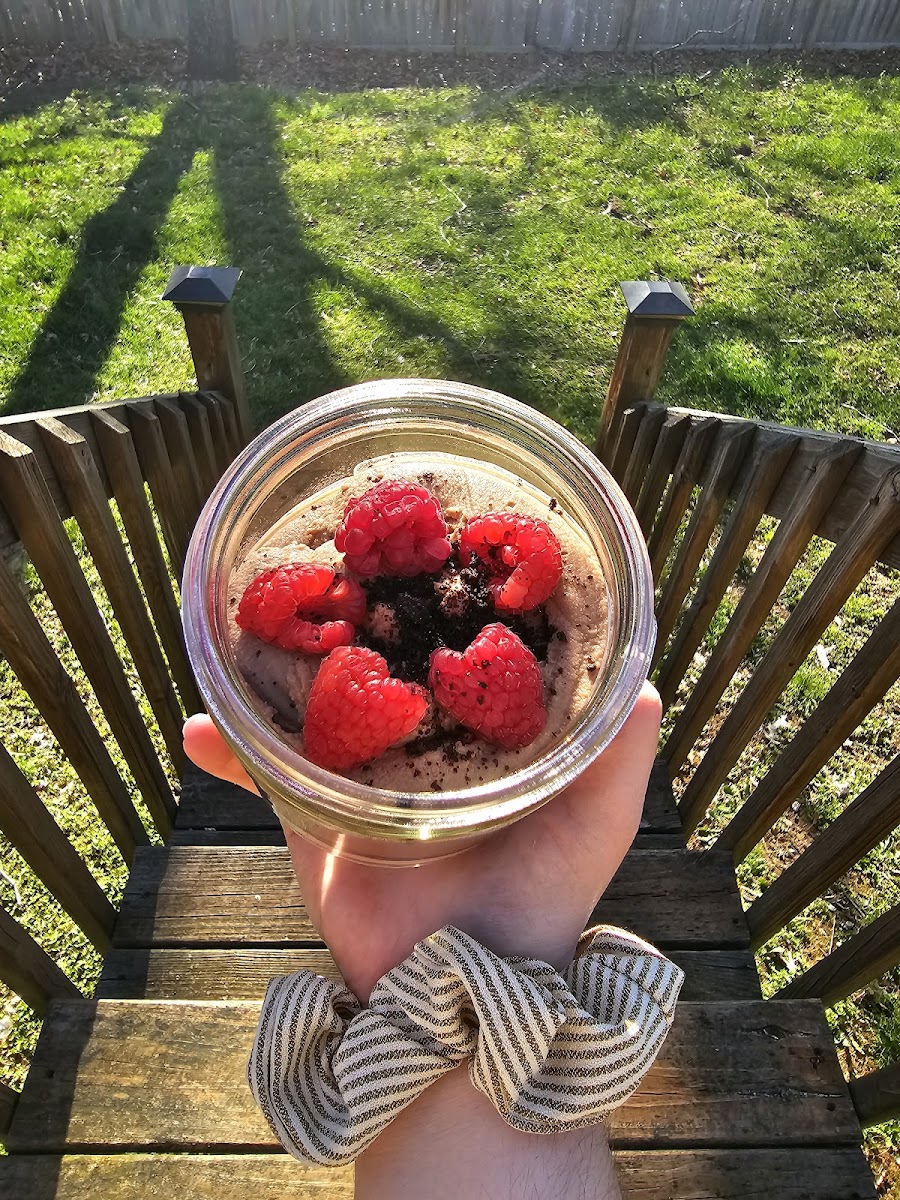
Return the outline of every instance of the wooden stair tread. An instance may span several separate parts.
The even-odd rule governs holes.
[[[190,1200],[299,1200],[353,1200],[353,1168],[307,1168],[285,1154],[239,1155],[115,1154],[111,1155],[15,1156],[0,1160],[0,1194],[38,1200],[146,1200],[173,1196]],[[783,1200],[875,1200],[874,1184],[862,1153],[856,1148],[645,1151],[616,1151],[614,1156],[625,1200],[756,1200],[774,1195]]]
[[[113,939],[116,947],[312,945],[319,941],[305,909],[285,847],[215,847],[143,848],[136,853]],[[590,920],[626,927],[663,948],[747,948],[750,943],[729,854],[681,850],[651,851],[633,850],[626,858]]]
[[[6,1143],[12,1153],[96,1152],[113,1147],[120,1151],[259,1150],[277,1148],[277,1142],[251,1099],[244,1072],[259,1013],[259,1002],[64,1001],[51,1004]],[[638,1092],[609,1118],[610,1137],[617,1146],[629,1149],[855,1145],[861,1136],[821,1005],[814,1001],[748,1001],[733,1003],[680,1003],[672,1032]]]
[[[199,829],[240,830],[276,831],[281,828],[268,802],[239,787],[225,783],[190,765],[183,775],[181,797],[174,825],[177,830]],[[667,769],[663,763],[656,763],[652,771],[647,791],[642,822],[642,832],[684,836],[673,795]]]
[[[326,949],[233,948],[229,949],[114,949],[108,952],[95,996],[99,999],[202,1000],[250,999],[261,1002],[269,979],[305,967],[328,978],[339,979],[339,972]],[[685,972],[682,1000],[730,1000],[762,998],[754,958],[750,950],[719,950],[695,951],[673,950],[670,956]]]

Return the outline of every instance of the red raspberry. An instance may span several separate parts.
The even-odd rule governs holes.
[[[446,526],[438,501],[425,487],[401,480],[385,480],[358,498],[351,499],[345,507],[342,524],[335,535],[335,545],[344,555],[348,567],[362,578],[369,578],[380,574],[405,577],[439,571],[449,556],[451,549]]]
[[[495,608],[500,612],[518,613],[534,609],[548,599],[562,577],[562,557],[559,541],[546,523],[537,518],[508,513],[490,513],[470,520],[463,529],[460,540],[460,551],[463,561],[468,564],[474,554],[487,566],[492,576],[489,586],[494,599]]]
[[[530,744],[543,729],[546,721],[541,674],[536,658],[515,633],[497,621],[485,627],[462,654],[443,648],[432,652],[429,684],[439,706],[486,740],[507,749],[516,749]]]
[[[424,689],[391,677],[385,659],[374,651],[363,647],[350,646],[335,649],[322,664],[313,683],[305,716],[304,743],[306,756],[318,765],[334,770],[345,770],[376,758],[415,729],[429,705]]]
[[[238,626],[264,641],[286,649],[317,655],[327,654],[336,647],[350,644],[357,626],[364,620],[366,609],[365,594],[358,582],[335,572],[331,567],[320,563],[292,563],[269,569],[254,579],[244,592],[235,619]]]

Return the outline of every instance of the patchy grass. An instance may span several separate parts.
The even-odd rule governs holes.
[[[193,375],[178,315],[158,298],[173,263],[233,263],[245,269],[235,306],[250,400],[261,426],[313,395],[363,378],[442,375],[499,388],[535,405],[590,439],[622,325],[618,279],[681,278],[698,302],[698,313],[674,342],[661,394],[670,402],[877,437],[896,437],[900,416],[899,157],[900,79],[807,78],[784,63],[699,78],[609,78],[590,85],[486,94],[467,87],[286,94],[248,86],[216,87],[194,94],[156,88],[75,94],[0,122],[0,400],[9,414],[185,387]],[[697,839],[705,845],[747,795],[896,594],[897,577],[874,571],[822,638],[830,665],[811,655],[729,779]],[[740,868],[744,898],[752,900],[896,753],[900,696],[896,687]],[[114,900],[121,891],[125,868],[53,740],[4,664],[0,664],[4,741]],[[896,834],[762,949],[760,962],[768,994],[900,896]],[[96,979],[97,957],[9,848],[0,843],[0,866],[20,891],[0,879],[2,898],[87,991]],[[844,1065],[857,1072],[897,1055],[900,1031],[896,973],[836,1006],[830,1015]],[[696,759],[826,552],[814,542],[695,750]],[[5,1073],[20,1080],[36,1026],[13,997],[1,994]],[[690,688],[773,529],[765,522],[684,684]],[[883,1194],[899,1186],[897,1125],[870,1134],[869,1148]],[[25,574],[36,605],[93,713],[97,705],[35,579]],[[132,669],[114,621],[113,637]]]

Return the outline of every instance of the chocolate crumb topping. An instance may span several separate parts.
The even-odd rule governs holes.
[[[424,574],[409,578],[381,576],[363,582],[369,611],[379,605],[394,612],[396,637],[390,640],[380,636],[371,626],[358,630],[357,642],[374,650],[386,659],[392,676],[407,682],[427,684],[431,654],[436,648],[447,647],[458,652],[464,651],[487,624],[500,620],[518,636],[540,662],[546,661],[549,641],[553,633],[542,608],[514,617],[496,612],[490,595],[488,571],[479,563],[463,567],[455,553],[439,576]]]

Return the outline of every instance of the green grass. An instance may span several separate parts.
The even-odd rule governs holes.
[[[191,386],[192,369],[179,316],[158,298],[174,263],[230,263],[244,268],[235,307],[250,400],[259,426],[329,388],[379,376],[446,376],[497,388],[534,404],[590,440],[624,319],[618,279],[671,278],[685,282],[699,309],[673,343],[661,391],[664,401],[876,437],[896,437],[900,420],[900,228],[900,78],[815,78],[782,63],[697,78],[602,78],[590,84],[490,94],[466,87],[289,94],[248,86],[214,87],[195,94],[149,87],[71,95],[0,123],[0,411],[18,413]],[[751,900],[898,750],[900,690],[896,687],[740,869],[744,895]],[[125,868],[48,731],[4,664],[0,669],[4,741],[115,900]],[[900,896],[897,835],[765,947],[760,959],[767,993]],[[824,637],[832,668],[810,656],[773,715],[797,729],[897,592],[897,576],[873,572]],[[893,975],[836,1007],[831,1016],[840,1052],[855,1072],[884,1062],[900,1048],[900,1013]],[[88,991],[96,978],[97,958],[14,853],[0,842],[0,867],[19,885],[22,907],[1,878],[0,896]],[[731,775],[699,837],[707,842],[773,760],[782,742],[762,731]],[[2,992],[5,1074],[21,1080],[36,1028],[14,998]],[[868,1138],[883,1190],[896,1186],[900,1128],[888,1125]],[[98,708],[35,579],[25,573],[34,601],[93,713]],[[765,522],[700,654],[708,653],[773,529]],[[782,596],[781,617],[793,607],[827,549],[815,542]],[[732,701],[778,626],[775,617],[756,640],[720,711]]]

